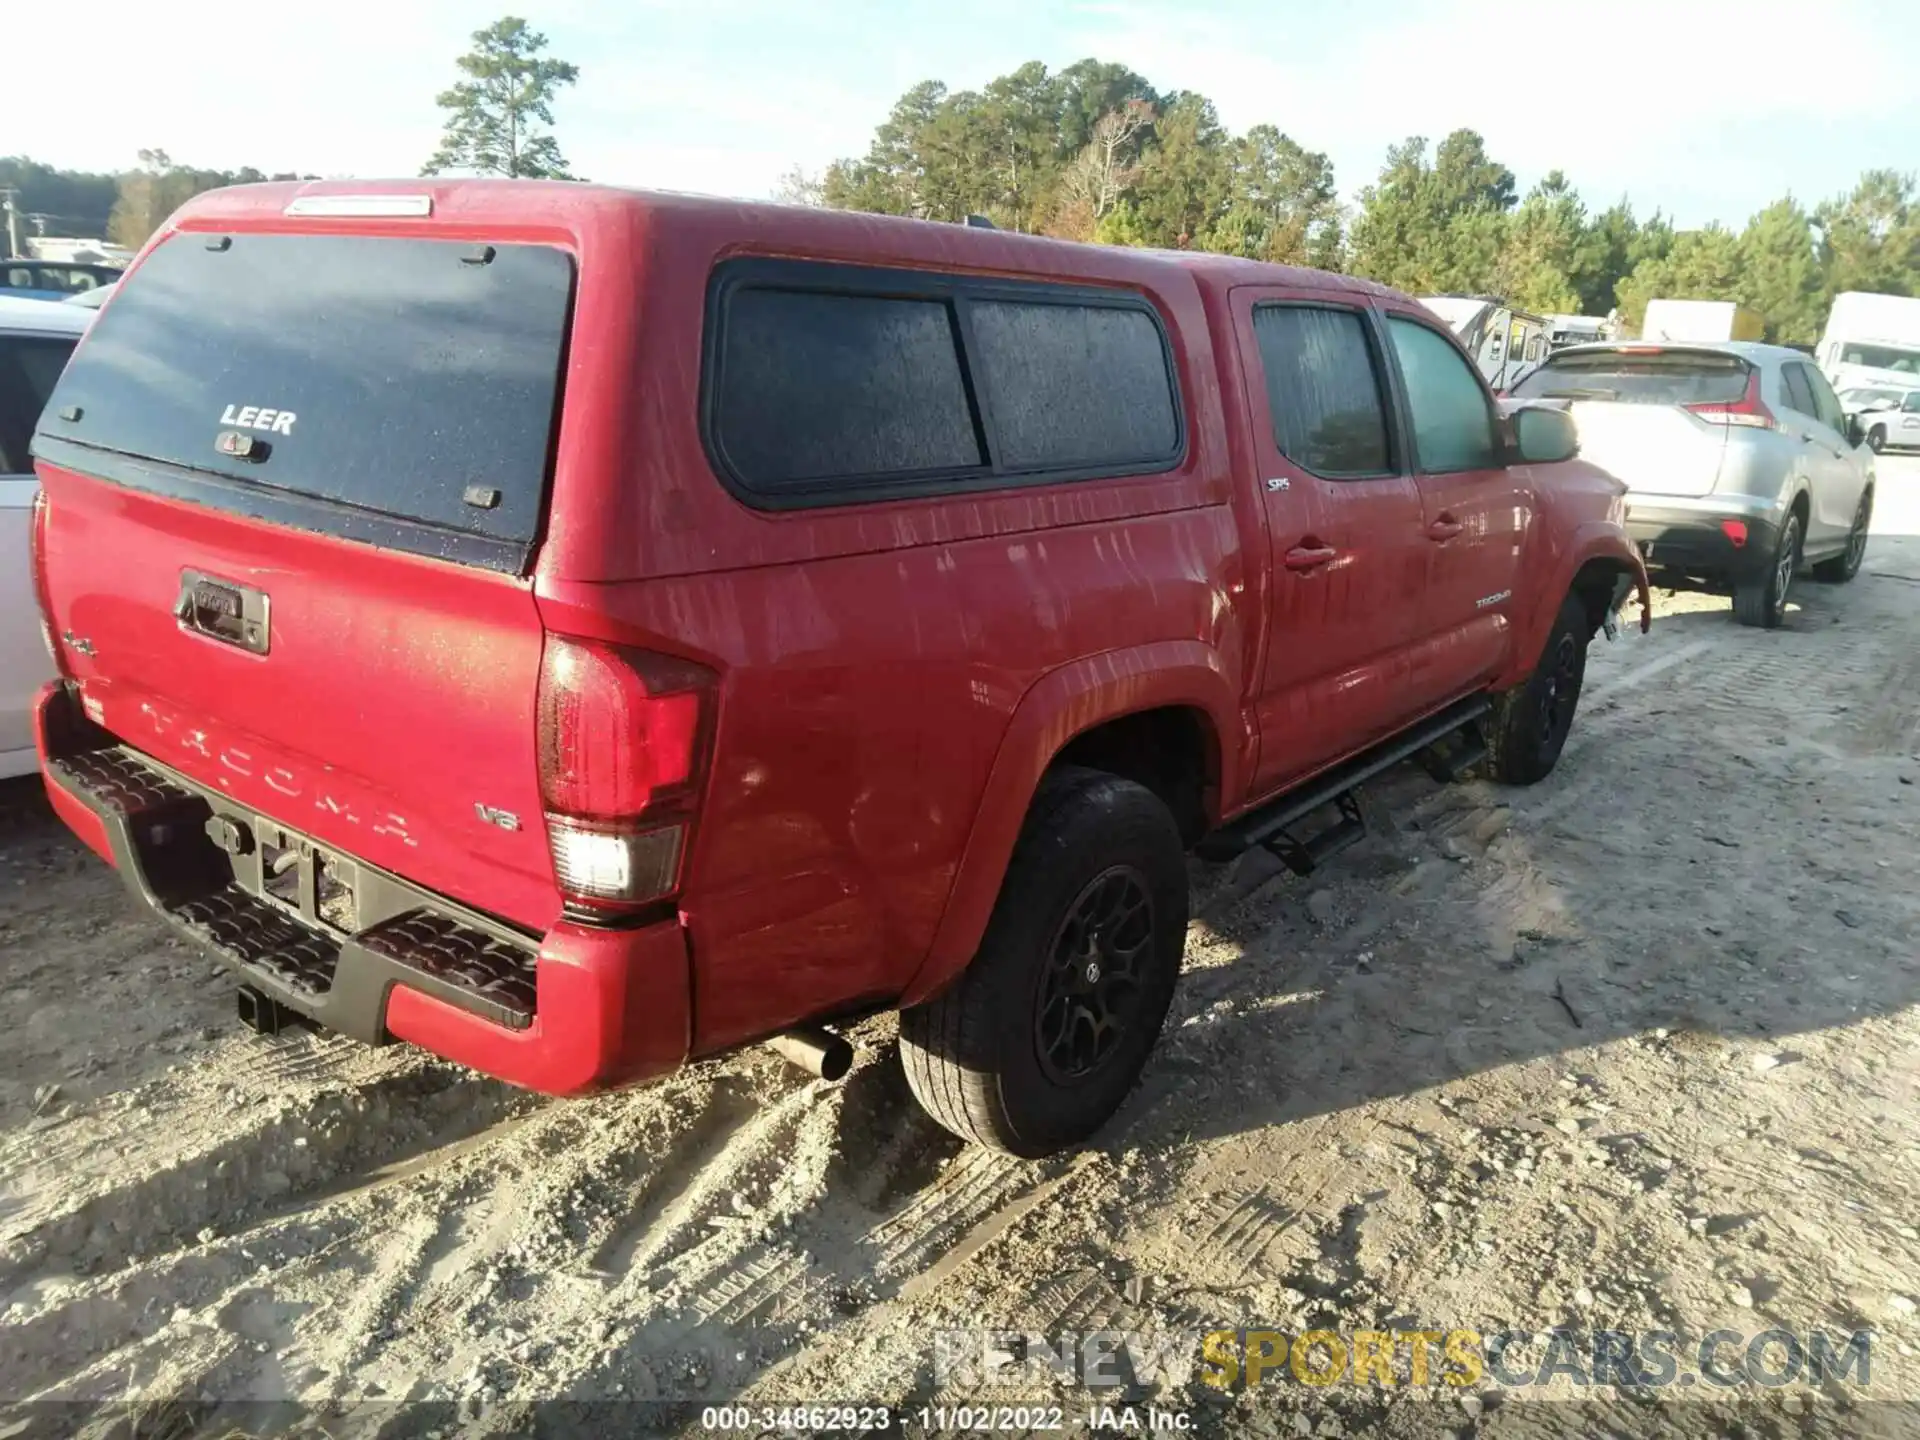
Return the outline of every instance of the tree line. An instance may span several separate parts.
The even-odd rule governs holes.
[[[837,160],[816,178],[792,172],[780,197],[825,206],[957,222],[977,213],[1006,229],[1115,244],[1202,250],[1344,271],[1415,293],[1491,293],[1534,312],[1604,314],[1616,308],[1636,330],[1651,297],[1735,300],[1760,313],[1770,341],[1805,344],[1816,341],[1834,293],[1849,290],[1920,294],[1920,197],[1913,174],[1869,170],[1849,191],[1809,207],[1790,194],[1774,201],[1736,230],[1717,223],[1682,231],[1658,211],[1642,216],[1626,197],[1598,213],[1588,209],[1567,174],[1553,170],[1522,197],[1512,171],[1489,155],[1478,133],[1458,129],[1435,144],[1416,136],[1390,148],[1379,174],[1350,207],[1340,201],[1331,160],[1268,123],[1234,135],[1204,94],[1160,91],[1126,66],[1087,59],[1054,72],[1032,61],[976,90],[951,91],[936,79],[909,88],[878,126],[865,156]]]
[[[163,149],[144,149],[137,152],[138,165],[118,174],[58,169],[24,156],[0,157],[0,188],[16,191],[15,205],[28,222],[23,239],[39,234],[105,239],[129,249],[138,249],[174,209],[198,193],[223,186],[267,181],[318,178],[291,172],[266,173],[249,166],[227,171],[179,165]]]
[[[1158,90],[1128,66],[1088,58],[1056,72],[1031,61],[975,90],[952,91],[935,79],[911,87],[877,126],[865,156],[838,160],[815,178],[793,171],[777,194],[804,203],[954,222],[981,213],[1003,228],[1107,244],[1195,249],[1356,273],[1413,293],[1491,293],[1534,312],[1604,314],[1616,308],[1636,331],[1651,297],[1736,300],[1760,313],[1769,340],[1805,344],[1817,339],[1833,294],[1850,289],[1920,295],[1920,196],[1913,174],[1870,170],[1849,190],[1810,207],[1788,194],[1733,229],[1717,223],[1682,231],[1658,210],[1642,217],[1627,198],[1594,213],[1558,169],[1520,196],[1513,172],[1488,154],[1482,136],[1463,128],[1433,144],[1418,135],[1390,148],[1379,173],[1350,206],[1341,201],[1330,159],[1268,123],[1232,134],[1202,93]],[[443,140],[424,170],[573,179],[552,130],[555,95],[578,79],[577,66],[545,55],[546,37],[510,15],[472,34],[472,49],[455,62],[462,79],[436,98],[446,115]],[[162,150],[140,150],[138,166],[116,175],[58,170],[24,157],[0,158],[0,188],[16,191],[16,205],[42,232],[101,236],[135,249],[187,198],[220,185],[314,177],[178,165]]]

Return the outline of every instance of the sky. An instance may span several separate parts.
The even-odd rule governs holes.
[[[142,148],[164,148],[179,164],[362,176],[415,174],[439,137],[434,96],[452,82],[470,33],[511,7],[550,37],[550,53],[580,65],[581,79],[557,101],[557,137],[577,174],[612,183],[760,197],[794,166],[815,174],[836,157],[861,154],[897,96],[924,78],[972,88],[1035,58],[1056,69],[1088,56],[1129,64],[1158,89],[1204,92],[1233,131],[1266,121],[1330,157],[1348,198],[1377,175],[1389,143],[1470,126],[1525,187],[1558,167],[1595,208],[1629,195],[1641,214],[1659,208],[1686,227],[1718,219],[1732,225],[1787,191],[1810,204],[1849,188],[1864,168],[1920,169],[1920,82],[1915,81],[1913,0],[1462,0],[1059,0],[892,0],[328,0],[324,5],[261,6],[257,0],[176,0],[168,6],[113,6],[73,63],[9,66],[0,150],[67,167],[118,171]]]

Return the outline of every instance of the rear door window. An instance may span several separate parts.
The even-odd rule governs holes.
[[[1497,467],[1501,463],[1489,400],[1477,374],[1449,341],[1423,324],[1393,315],[1388,322],[1411,413],[1414,449],[1420,470],[1427,473],[1448,473]]]
[[[1650,350],[1638,351],[1591,351],[1557,354],[1513,387],[1515,398],[1543,397],[1614,402],[1671,405],[1730,403],[1740,400],[1746,391],[1750,367],[1737,356],[1705,351]]]
[[[73,338],[0,334],[0,475],[23,475],[31,472],[29,444],[37,420],[45,408],[76,342]]]
[[[556,247],[404,238],[182,233],[159,245],[104,309],[43,418],[37,444],[50,459],[130,485],[153,482],[152,460],[221,482],[198,499],[255,513],[276,500],[296,507],[269,518],[509,570],[524,565],[541,524],[573,281],[572,259]],[[342,514],[393,522],[383,529],[356,520],[342,528]]]
[[[1815,413],[1820,422],[1839,435],[1844,435],[1846,428],[1844,412],[1826,379],[1812,365],[1802,365],[1798,367],[1802,370],[1815,406]]]
[[[1320,306],[1263,304],[1253,310],[1253,326],[1261,357],[1276,446],[1282,454],[1316,475],[1333,478],[1381,476],[1392,472],[1385,407],[1379,373],[1365,318],[1355,311]]]
[[[1803,366],[1788,364],[1781,371],[1787,406],[1806,418],[1818,419],[1817,406]]]

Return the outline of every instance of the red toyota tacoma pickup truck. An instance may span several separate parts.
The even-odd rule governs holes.
[[[931,1114],[961,1135],[1029,1155],[1075,1143],[1111,1115],[1141,1070],[1171,1001],[1188,921],[1184,852],[1223,856],[1260,844],[1307,869],[1360,831],[1355,785],[1406,756],[1526,784],[1551,770],[1571,725],[1589,640],[1644,578],[1612,479],[1579,461],[1567,419],[1542,409],[1503,415],[1446,329],[1408,297],[1356,279],[1216,257],[1073,245],[976,228],[565,184],[434,181],[251,186],[199,196],[146,247],[66,371],[36,434],[35,580],[61,675],[40,701],[37,740],[55,808],[151,910],[233,967],[251,1023],[312,1022],[373,1043],[400,1039],[524,1086],[567,1095],[634,1081],[761,1039],[834,1071],[848,1052],[826,1025],[898,1007],[906,1075]]]

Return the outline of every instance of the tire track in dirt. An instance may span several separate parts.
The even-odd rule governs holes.
[[[151,1256],[210,1226],[218,1230],[289,1197],[296,1204],[352,1176],[482,1129],[537,1102],[531,1097],[452,1066],[416,1064],[357,1087],[321,1089],[234,1108],[230,1095],[221,1110],[235,1121],[232,1129],[168,1124],[166,1109],[141,1121],[149,1130],[135,1143],[99,1147],[126,1167],[88,1175],[49,1165],[30,1149],[10,1158],[27,1162],[10,1182],[27,1203],[9,1216],[0,1238],[0,1287],[23,1283],[35,1268],[53,1261],[90,1270],[130,1255]]]
[[[27,1395],[58,1391],[65,1380],[105,1365],[111,1371],[110,1359],[207,1310],[215,1310],[239,1288],[258,1284],[258,1267],[242,1237],[224,1243],[176,1253],[122,1273],[86,1282],[65,1291],[39,1312],[5,1327],[11,1393]],[[325,1251],[354,1232],[355,1222],[341,1215],[305,1231],[308,1244]]]
[[[167,1395],[169,1376],[187,1373],[209,1381],[228,1370],[241,1349],[239,1338],[210,1328],[168,1325],[135,1343],[99,1357],[54,1384],[22,1399],[15,1410],[23,1427],[31,1424],[34,1412],[60,1402],[109,1402],[156,1393]]]
[[[936,1182],[866,1234],[862,1239],[877,1273],[895,1282],[924,1270],[971,1229],[1036,1182],[1036,1168],[1027,1162],[980,1148],[966,1149],[943,1171]]]
[[[615,1292],[624,1294],[651,1289],[676,1279],[699,1281],[705,1272],[697,1270],[686,1276],[674,1272],[672,1263],[725,1238],[719,1233],[740,1218],[731,1212],[733,1185],[745,1167],[763,1162],[797,1122],[790,1105],[763,1111],[744,1101],[718,1103],[702,1116],[702,1123],[684,1153],[684,1163],[656,1171],[642,1190],[630,1219],[602,1243],[593,1268],[615,1276]]]
[[[1900,649],[1902,653],[1877,686],[1861,697],[1865,702],[1852,720],[1844,747],[1849,754],[1865,756],[1878,755],[1909,757],[1920,755],[1920,655],[1916,655],[1910,638]]]

